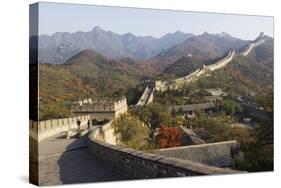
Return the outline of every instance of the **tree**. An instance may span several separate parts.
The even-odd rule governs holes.
[[[239,170],[250,171],[248,172],[265,171],[272,171],[273,169],[274,158],[273,155],[273,124],[272,124],[268,122],[263,122],[253,129],[251,129],[251,135],[247,136],[243,136],[245,140],[249,142],[242,142],[241,146],[241,150],[243,151],[245,158],[244,160],[240,160],[236,161],[236,166]],[[242,134],[238,136],[242,137]],[[250,143],[249,140],[253,140]]]
[[[239,158],[235,159],[235,164],[234,168],[239,170],[248,171],[268,171],[273,169],[273,124],[269,122],[262,123],[256,127],[251,129],[242,127],[236,127],[228,126],[235,122],[234,118],[221,114],[211,117],[206,117],[202,116],[200,117],[196,116],[191,122],[192,127],[197,128],[204,128],[210,134],[211,142],[217,142],[231,140],[237,140],[239,147],[240,151],[244,152],[244,158]]]
[[[183,134],[184,133],[177,128],[162,126],[159,128],[159,132],[156,138],[160,148],[165,148],[176,147],[181,146],[181,138]]]
[[[172,116],[175,117],[177,113],[174,107],[173,107],[171,111]]]
[[[208,96],[210,95],[210,93],[204,89],[202,89],[198,91],[198,95],[201,97]]]
[[[184,111],[182,107],[181,106],[178,110],[178,114],[183,115],[184,113]]]
[[[142,126],[142,122],[137,118],[129,114],[125,114],[114,120],[113,125],[115,130],[115,134],[118,135],[119,138],[121,142],[122,143],[132,148],[137,149],[141,147],[143,142],[145,142],[145,141],[148,136],[148,129]]]
[[[255,99],[254,100],[259,104],[264,107],[266,112],[272,112],[273,110],[273,92],[274,91],[270,90],[264,95],[259,95],[255,96]]]
[[[152,140],[153,139],[154,133],[156,129],[156,128],[160,127],[161,124],[167,124],[171,116],[166,107],[159,104],[153,103],[137,108],[132,112],[137,116],[138,116],[140,120],[144,122],[146,126],[149,130],[149,136]]]
[[[68,103],[64,102],[51,102],[47,104],[40,103],[39,110],[40,108],[39,115],[39,119],[42,120],[58,118],[63,118],[68,117],[72,115],[73,115],[70,110],[70,106]]]
[[[239,110],[240,112],[239,105],[237,103],[231,100],[225,100],[224,102],[223,100],[222,108],[225,112],[227,115],[232,115],[237,111],[235,110]]]

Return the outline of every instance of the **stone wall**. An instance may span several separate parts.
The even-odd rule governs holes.
[[[151,89],[147,86],[143,92],[136,105],[137,106],[142,106],[146,104],[149,96],[150,96]]]
[[[251,51],[254,47],[256,45],[253,43],[249,43],[246,48],[241,54],[243,56],[247,56]]]
[[[118,117],[122,114],[127,113],[128,108],[126,98],[116,99],[116,100],[112,98],[104,98],[100,99],[93,99],[91,103],[90,104],[89,99],[87,99],[88,103],[83,103],[82,107],[76,104],[72,107],[72,111],[77,115],[90,115],[91,119],[102,120],[108,119],[108,120],[117,118]]]
[[[74,111],[102,111],[100,112],[107,111],[114,111],[119,109],[123,107],[123,106],[127,106],[127,102],[125,97],[121,98],[117,98],[103,97],[105,98],[100,98],[90,99],[92,98],[81,100],[83,101],[74,102],[72,109]]]
[[[192,78],[197,77],[195,76],[199,73],[200,69],[199,67],[198,69],[193,72],[190,74],[184,77],[180,78],[174,80],[175,83],[182,83],[184,81],[189,82]]]
[[[253,42],[250,42],[247,46],[243,52],[241,52],[242,57],[243,56],[247,56],[253,49],[254,48],[265,42],[265,39],[262,38],[263,36],[262,32],[257,39]]]
[[[114,127],[113,129],[112,124],[113,120],[111,120],[111,121],[102,126],[96,127],[94,131],[92,133],[92,137],[93,137],[98,140],[114,145],[118,144],[117,143],[117,137],[114,133]]]
[[[213,143],[196,145],[179,147],[158,150],[160,154],[168,157],[172,157],[187,160],[189,160],[201,163],[208,165],[220,167],[228,167],[232,165],[234,161],[233,158],[236,153],[237,149],[237,145],[238,145],[236,140],[232,140],[234,141],[229,141]]]
[[[211,71],[213,71],[219,69],[223,67],[232,61],[233,58],[235,54],[235,51],[234,50],[230,50],[227,56],[221,60],[213,64],[206,66],[208,70],[209,69]]]
[[[154,93],[155,89],[153,88],[152,88],[149,96],[147,100],[146,104],[152,103],[154,98]]]
[[[91,119],[101,120],[101,121],[105,119],[111,120],[109,119],[114,119],[116,115],[116,112],[91,112],[93,113],[89,113],[91,117]],[[81,112],[80,114],[82,114]]]
[[[173,89],[177,89],[185,85],[186,84],[193,82],[206,73],[211,72],[217,69],[219,69],[231,62],[235,54],[235,52],[234,50],[230,50],[227,55],[227,56],[215,63],[205,66],[204,64],[203,68],[199,68],[190,74],[186,76],[179,78],[178,78],[174,80],[170,83],[165,83],[160,81],[156,81],[155,86],[156,84],[156,90],[159,91],[164,91],[168,88]]]
[[[127,113],[128,107],[126,106],[124,106],[119,109],[115,111],[111,111],[105,112],[107,111],[102,112],[88,111],[82,112],[84,111],[79,112],[75,112],[75,114],[80,115],[89,115],[91,120],[92,119],[101,120],[101,121],[106,119],[108,120],[118,118],[120,115],[125,114]]]
[[[163,91],[167,90],[166,82],[160,80],[156,80],[154,86],[156,91],[159,91],[163,92]]]
[[[92,155],[100,159],[113,166],[117,173],[121,174],[129,179],[139,179],[152,178],[169,177],[188,176],[199,175],[220,174],[224,174],[239,173],[241,172],[229,169],[225,169],[206,165],[188,160],[184,160],[175,158],[169,158],[162,155],[148,153],[114,145],[105,142],[103,138],[104,133],[101,129],[101,127],[96,127],[89,136],[89,143],[88,147]]]
[[[39,142],[47,138],[71,129],[76,129],[78,128],[77,124],[77,120],[78,118],[81,122],[81,128],[83,128],[87,127],[87,123],[91,116],[87,115],[83,115],[85,116],[79,116],[70,118],[56,119],[41,121],[38,122],[30,120],[29,125],[29,133],[32,138]]]

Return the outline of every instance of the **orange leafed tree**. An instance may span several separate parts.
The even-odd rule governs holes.
[[[176,147],[181,146],[181,137],[183,133],[183,132],[176,128],[163,126],[160,126],[159,131],[159,132],[156,138],[160,148],[165,148]]]

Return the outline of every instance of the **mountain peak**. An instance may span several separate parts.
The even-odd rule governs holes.
[[[130,37],[136,37],[133,33],[129,32],[124,34],[123,35],[123,36]]]
[[[208,31],[206,31],[197,37],[202,38],[206,38],[213,37],[216,35],[206,32]]]
[[[108,59],[99,53],[91,49],[85,49],[87,50],[83,50],[70,58],[69,60],[64,63],[65,64],[78,64],[84,61],[80,61],[83,60],[87,59],[88,60],[84,62],[86,62],[93,61],[91,60],[98,59]]]
[[[256,39],[253,41],[257,42],[257,41],[266,39],[268,37],[263,33],[265,32],[260,32],[260,33]]]
[[[77,54],[84,55],[99,55],[101,54],[91,49],[86,49],[84,50],[83,50]]]
[[[214,36],[214,35],[209,33],[205,31],[205,32],[198,36],[200,38],[209,38]]]
[[[182,31],[178,30],[174,33],[177,34],[184,34]]]
[[[102,27],[96,26],[91,30],[94,32],[99,32],[104,30],[100,28]]]
[[[231,37],[228,33],[224,32],[220,32],[222,33],[218,34],[219,37]]]

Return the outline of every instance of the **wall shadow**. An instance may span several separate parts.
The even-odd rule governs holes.
[[[61,156],[58,161],[59,171],[60,175],[60,179],[63,184],[78,183],[103,182],[101,181],[113,181],[124,180],[125,178],[120,175],[108,164],[94,157],[90,152],[88,148],[88,133],[82,137],[73,141],[70,145],[68,145],[66,150]]]

